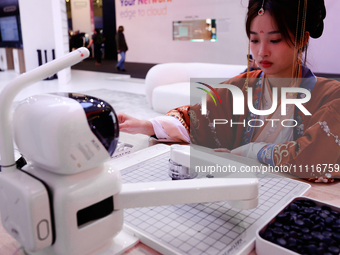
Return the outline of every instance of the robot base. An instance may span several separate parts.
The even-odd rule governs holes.
[[[37,252],[25,251],[31,255],[40,255],[44,254],[53,255],[59,255],[70,254],[75,255],[112,254],[119,253],[119,247],[125,247],[119,244],[122,237],[118,234],[121,230],[123,225],[123,210],[115,210],[113,203],[113,196],[121,191],[121,176],[119,171],[113,169],[112,166],[105,164],[96,168],[76,174],[70,175],[60,175],[29,165],[24,167],[23,170],[28,172],[47,184],[50,190],[54,214],[55,243]],[[101,253],[105,250],[109,253]]]

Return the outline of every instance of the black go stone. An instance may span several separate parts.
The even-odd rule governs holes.
[[[314,220],[315,222],[319,222],[321,219],[319,216],[315,216]]]
[[[309,206],[310,207],[315,207],[316,205],[316,203],[314,201],[310,200],[305,200],[305,204]]]
[[[314,211],[321,211],[322,209],[322,208],[318,206],[315,206],[313,207]]]
[[[296,221],[295,219],[295,224],[298,226],[302,227],[304,225],[304,221],[299,219],[297,219]]]
[[[323,212],[325,211],[323,211],[318,215],[323,218],[327,218],[328,216],[329,215]]]
[[[265,239],[268,239],[272,237],[273,235],[271,231],[265,231],[263,235],[264,240]]]
[[[331,213],[333,215],[337,217],[339,217],[340,215],[340,213],[336,211],[332,210]]]
[[[323,231],[322,234],[323,236],[327,237],[331,237],[332,235],[332,233],[327,231]]]
[[[328,215],[332,214],[331,213],[330,210],[322,210],[322,212]]]
[[[288,222],[291,224],[295,224],[294,223],[297,219],[297,215],[294,215],[290,217]]]
[[[289,213],[284,213],[286,212],[282,213],[281,213],[276,216],[276,220],[280,222],[285,222],[287,218],[288,214]]]
[[[297,212],[295,211],[291,211],[288,213],[292,216],[297,215]]]
[[[289,209],[292,211],[296,211],[300,208],[299,207],[297,204],[293,203],[289,206]]]
[[[322,222],[319,223],[320,227],[320,231],[324,231],[325,226],[326,225]]]
[[[283,225],[283,229],[286,231],[290,231],[290,226],[288,225]]]
[[[311,244],[306,247],[309,253],[311,254],[315,254],[316,249],[317,249],[316,245],[312,244]]]
[[[310,232],[309,228],[305,227],[301,229],[301,232],[305,234],[308,234]]]
[[[314,240],[321,241],[323,241],[325,237],[321,234],[314,236]]]
[[[299,213],[297,216],[298,219],[303,219],[309,217],[309,214],[307,214],[302,211],[300,212]]]
[[[314,225],[313,221],[307,218],[305,219],[303,219],[304,224],[306,227],[310,227]]]
[[[274,222],[269,223],[266,230],[260,234],[263,238],[300,254],[320,254],[324,255],[335,254],[339,254],[340,250],[340,213],[331,209],[329,206],[316,206],[314,201],[304,199],[300,199],[295,201],[286,207],[283,212],[277,215]]]
[[[272,222],[268,224],[268,228],[271,229],[274,227],[274,222]]]
[[[328,249],[328,251],[332,254],[337,254],[338,255],[340,253],[340,249],[339,248],[334,246],[330,246]]]
[[[335,230],[340,229],[340,224],[335,224],[331,227]]]
[[[301,228],[299,226],[293,225],[292,224],[291,229],[297,232],[300,232],[301,230]]]
[[[327,225],[331,225],[332,224],[334,220],[333,217],[329,217],[325,218],[325,224]]]
[[[283,238],[279,238],[276,240],[277,244],[279,244],[281,246],[286,246],[287,243],[285,239]]]
[[[329,216],[333,218],[335,220],[339,219],[339,216],[338,215],[330,214]]]
[[[299,238],[299,234],[298,233],[294,231],[290,231],[289,233],[291,237],[295,239]]]
[[[288,233],[286,232],[284,232],[283,237],[284,238],[289,238],[290,237]]]
[[[274,224],[274,227],[282,228],[283,224],[279,222],[274,222],[273,226]]]
[[[321,232],[316,231],[312,231],[311,234],[313,236],[317,236],[321,234]]]
[[[314,211],[312,208],[308,208],[303,211],[307,214],[311,214],[315,212]]]
[[[308,234],[304,234],[302,238],[304,241],[311,241],[313,237],[313,236]]]
[[[273,231],[273,235],[278,236],[282,236],[284,232],[281,228],[274,228]]]
[[[312,230],[315,231],[320,230],[321,229],[320,224],[315,224],[317,225],[312,226]]]
[[[297,243],[296,239],[294,238],[288,238],[287,241],[287,246],[290,247],[296,247]]]

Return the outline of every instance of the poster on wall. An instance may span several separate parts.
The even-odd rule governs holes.
[[[194,20],[174,21],[173,24],[173,40],[178,41],[182,40],[199,41],[209,41],[214,42],[217,40],[216,33],[216,20],[214,19],[206,19],[202,20]]]

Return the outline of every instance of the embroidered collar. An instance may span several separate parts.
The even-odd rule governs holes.
[[[300,87],[307,89],[312,92],[317,80],[315,76],[309,68],[303,65],[302,66],[302,71]],[[302,136],[304,129],[304,116],[302,112],[297,108],[295,108],[294,113],[294,118],[298,124],[294,128],[294,140],[295,140]],[[260,100],[262,92],[262,80],[265,73],[261,72],[257,81],[254,89],[253,102],[255,109],[259,109],[260,104]],[[254,131],[253,127],[246,126],[243,131],[243,135],[241,143],[242,145],[250,143],[253,136]],[[249,111],[246,120],[246,124],[250,120],[256,118],[256,115]],[[297,97],[300,98],[304,96],[304,94],[298,93]]]

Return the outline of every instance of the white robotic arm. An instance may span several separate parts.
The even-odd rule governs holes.
[[[238,178],[235,176],[229,176],[232,178],[195,179],[191,180],[168,181],[145,183],[139,183],[123,184],[122,189],[114,198],[115,209],[120,209],[140,207],[157,206],[177,204],[199,203],[208,202],[230,201],[234,201],[239,209],[251,209],[256,207],[258,203],[258,180],[255,178]]]

